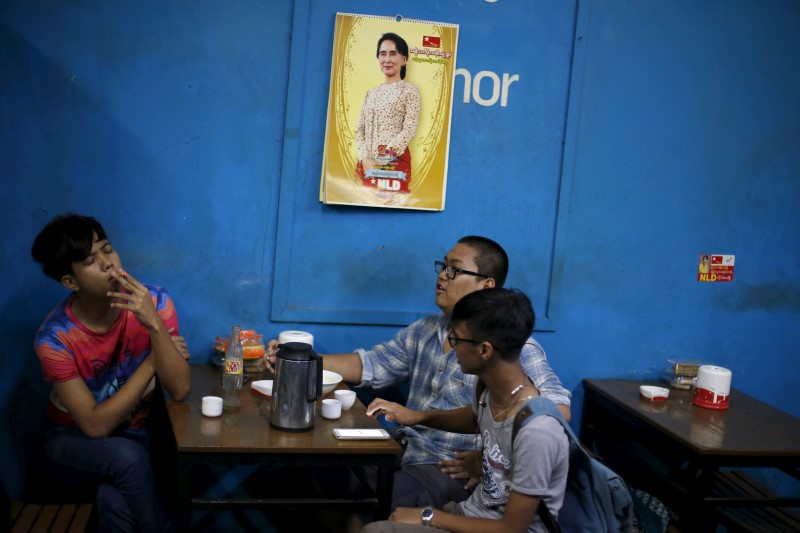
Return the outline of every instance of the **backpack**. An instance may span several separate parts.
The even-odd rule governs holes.
[[[537,511],[548,531],[555,532],[610,532],[631,533],[633,524],[633,507],[632,498],[624,482],[620,476],[592,456],[581,444],[560,412],[551,401],[539,396],[528,401],[515,415],[512,432],[512,443],[520,429],[535,416],[544,415],[551,416],[560,422],[569,440],[569,470],[564,501],[559,513],[558,524],[553,518],[547,506],[540,502]]]

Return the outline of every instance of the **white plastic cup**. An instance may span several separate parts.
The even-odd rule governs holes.
[[[308,344],[313,348],[314,344],[314,338],[312,334],[304,331],[290,330],[280,332],[278,339],[279,344],[285,344],[289,342],[300,342]]]
[[[356,399],[356,395],[355,391],[349,390],[344,390],[340,389],[334,391],[334,395],[335,399],[341,402],[342,409],[349,410],[354,404]]]
[[[336,419],[340,418],[342,409],[342,404],[339,400],[333,399],[324,399],[321,403],[321,413],[323,418],[330,419]]]
[[[211,417],[217,417],[222,414],[223,406],[223,400],[221,397],[213,396],[206,396],[202,398],[201,411],[204,416]]]

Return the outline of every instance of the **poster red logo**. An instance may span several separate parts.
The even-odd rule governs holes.
[[[431,48],[440,48],[441,44],[441,38],[434,36],[423,36],[423,46]]]
[[[703,254],[699,256],[698,267],[697,281],[702,282],[729,282],[733,281],[735,259],[735,255],[721,255]]]

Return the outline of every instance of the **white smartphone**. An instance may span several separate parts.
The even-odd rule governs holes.
[[[343,440],[385,440],[391,438],[388,432],[383,429],[351,429],[333,429],[333,433],[335,438]]]

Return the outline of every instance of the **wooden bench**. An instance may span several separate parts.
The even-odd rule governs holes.
[[[88,503],[78,504],[42,504],[15,502],[10,503],[10,520],[8,532],[15,533],[31,532],[36,533],[81,533],[86,531],[92,514],[93,504]]]
[[[721,507],[717,509],[720,523],[726,526],[729,531],[741,531],[751,533],[765,532],[763,533],[794,532],[800,531],[800,516],[788,508],[778,507],[733,507]],[[713,495],[719,497],[743,497],[778,503],[778,496],[743,471],[739,470],[731,470],[715,473]]]
[[[5,426],[9,432],[19,467],[19,476],[22,481],[18,491],[11,494],[0,484],[2,491],[2,513],[0,521],[8,520],[6,531],[17,532],[49,532],[53,533],[68,532],[77,533],[96,528],[96,520],[92,518],[96,488],[92,486],[67,488],[57,485],[52,478],[49,466],[41,459],[46,455],[45,444],[45,407],[48,401],[49,386],[44,386],[44,382],[36,381],[33,375],[20,381],[8,397],[12,399],[9,406],[6,420],[0,419],[0,427]]]

